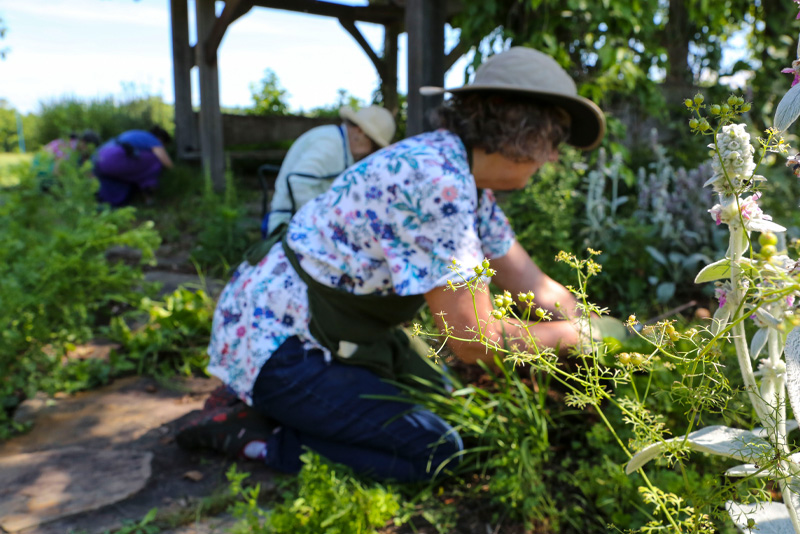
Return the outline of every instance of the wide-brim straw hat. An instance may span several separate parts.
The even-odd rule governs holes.
[[[538,101],[555,105],[563,109],[570,116],[571,122],[568,143],[580,149],[589,150],[597,147],[605,136],[606,122],[602,110],[593,102],[578,95],[574,81],[558,63],[548,55],[533,49],[524,47],[513,47],[508,50],[489,58],[477,69],[472,83],[458,88],[423,87],[419,90],[424,96],[444,93],[489,92],[504,92],[528,95]]]
[[[396,131],[396,125],[391,113],[384,108],[377,106],[371,106],[355,111],[347,105],[339,109],[340,117],[353,123],[357,126],[374,142],[381,147],[386,147],[391,143]]]

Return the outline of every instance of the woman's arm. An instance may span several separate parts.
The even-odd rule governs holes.
[[[503,337],[512,342],[517,339],[528,343],[532,335],[538,345],[562,350],[579,343],[579,329],[572,320],[560,320],[566,314],[572,319],[579,317],[574,296],[563,286],[542,272],[518,242],[514,242],[506,256],[491,260],[491,265],[497,272],[492,281],[502,289],[510,292],[521,309],[527,309],[527,304],[518,302],[517,295],[531,291],[535,294],[534,305],[553,313],[553,319],[535,324],[509,318],[501,322],[490,317],[494,308],[488,292],[477,292],[473,301],[471,293],[465,288],[454,291],[445,287],[438,287],[426,293],[425,298],[441,331],[445,328],[445,321],[455,337],[470,340],[476,337],[479,330],[490,341],[503,345]],[[448,345],[460,359],[468,363],[473,363],[479,360],[491,362],[494,356],[480,343],[449,339]]]
[[[157,146],[152,148],[153,154],[157,157],[164,167],[169,168],[173,168],[173,163],[170,157],[163,146]]]
[[[569,318],[576,318],[581,315],[575,308],[577,303],[576,299],[565,287],[542,272],[519,243],[515,240],[508,253],[503,257],[490,260],[491,267],[497,271],[492,281],[500,288],[509,291],[519,306],[517,295],[521,293],[533,292],[535,296],[534,300],[536,305],[552,313],[555,320],[565,319],[564,314],[568,314]]]
[[[503,336],[510,342],[528,343],[531,337],[526,330],[527,327],[539,346],[564,349],[578,343],[579,337],[575,326],[570,321],[544,321],[537,324],[531,324],[512,319],[505,319],[503,323],[490,317],[493,308],[489,292],[477,292],[474,299],[468,289],[462,288],[453,291],[445,287],[438,287],[424,294],[433,315],[440,330],[444,332],[445,324],[452,329],[451,335],[457,338],[471,340],[478,336],[479,331],[490,341],[503,346]],[[459,358],[467,363],[474,363],[480,360],[491,363],[494,357],[482,343],[448,339],[448,345]]]

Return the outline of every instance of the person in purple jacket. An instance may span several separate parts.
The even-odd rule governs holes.
[[[148,200],[153,190],[157,188],[163,168],[172,168],[173,164],[165,148],[172,139],[165,130],[157,126],[148,131],[140,130],[129,130],[110,140],[100,147],[93,159],[93,172],[100,182],[100,188],[97,195],[99,200],[116,207],[128,204],[136,192],[141,192]]]

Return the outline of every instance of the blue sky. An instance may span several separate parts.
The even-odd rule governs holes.
[[[9,49],[6,59],[0,61],[0,97],[22,112],[35,112],[39,102],[69,94],[87,98],[136,92],[161,95],[168,103],[173,101],[168,0],[0,0],[0,16],[9,30],[0,47]],[[290,108],[296,110],[334,103],[341,88],[366,101],[379,82],[372,64],[349,34],[333,19],[254,7],[249,13],[229,27],[219,51],[221,102],[223,106],[247,106],[250,102],[249,84],[261,79],[266,68],[275,71],[283,87],[288,90]],[[359,24],[361,31],[377,51],[382,47],[383,31],[379,25]],[[463,84],[466,60],[462,58],[447,74],[446,85]],[[405,40],[403,35],[400,41],[400,91],[405,92]],[[338,0],[342,3],[364,4],[355,0]],[[194,2],[189,1],[190,19],[194,12]]]

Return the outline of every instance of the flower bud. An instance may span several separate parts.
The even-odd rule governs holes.
[[[632,364],[636,366],[641,366],[645,361],[645,359],[643,355],[639,353],[632,353],[630,356],[631,365]]]
[[[777,254],[777,249],[775,245],[765,245],[761,247],[760,253],[763,258],[767,259]]]
[[[482,263],[482,267],[485,269],[487,269],[490,267],[490,263],[488,259],[484,259]]]
[[[699,125],[699,121],[695,118],[693,118],[689,120],[689,125],[692,130],[697,129]]]
[[[744,104],[744,99],[741,97],[737,97],[737,105],[739,106],[743,106]]]
[[[715,104],[711,106],[710,110],[713,115],[718,115],[721,113],[721,109],[720,105],[716,104]]]
[[[686,99],[684,102],[685,106],[688,108],[692,108],[693,106],[693,101],[689,99]]]
[[[491,314],[495,319],[501,319],[504,317],[504,313],[500,310],[493,310]]]
[[[758,241],[761,246],[773,245],[777,245],[778,241],[777,235],[770,231],[768,231],[760,234]]]
[[[483,273],[483,269],[480,265],[476,265],[473,269],[474,271],[477,275],[481,275]]]
[[[702,94],[696,94],[694,98],[694,103],[698,105],[702,104],[704,100],[704,98]]]
[[[629,353],[622,353],[617,356],[618,360],[621,364],[626,365],[630,363],[631,361],[631,357]]]
[[[727,100],[727,104],[730,106],[734,106],[737,105],[738,100],[736,96],[732,95],[730,96],[729,96]]]
[[[670,326],[666,331],[668,336],[672,342],[676,342],[680,339],[680,335],[675,329],[675,328],[670,325]]]
[[[699,129],[702,131],[705,131],[709,129],[710,129],[710,125],[706,119],[705,118],[700,121]]]
[[[744,103],[743,105],[742,103],[741,110],[743,112],[748,112],[751,108],[751,104],[749,103]]]
[[[727,113],[730,112],[731,107],[727,104],[723,104],[722,107],[722,109],[723,113]]]

